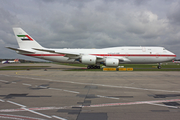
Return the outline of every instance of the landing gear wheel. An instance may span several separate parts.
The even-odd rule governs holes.
[[[161,66],[156,67],[159,69],[161,69]]]
[[[89,65],[88,64],[87,69],[93,69],[95,67],[93,65]]]
[[[159,69],[161,69],[161,63],[158,63],[160,64],[156,67]]]
[[[88,64],[87,69],[100,69],[100,66],[89,65]]]
[[[161,69],[161,63],[158,63],[160,64],[156,67],[159,69]]]

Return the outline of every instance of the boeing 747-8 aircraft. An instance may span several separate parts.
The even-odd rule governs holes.
[[[124,63],[144,64],[145,63],[159,63],[158,69],[159,68],[161,68],[160,63],[173,60],[176,56],[175,54],[169,51],[162,47],[115,47],[99,49],[51,49],[42,47],[39,43],[38,43],[29,35],[22,29],[20,28],[13,28],[13,30],[19,46],[19,48],[6,47],[13,50],[14,50],[19,54],[34,57],[51,61],[60,62],[72,62],[79,61],[80,63],[88,65],[87,69],[94,68],[100,68],[100,64],[103,64],[108,67],[118,67],[119,64]]]

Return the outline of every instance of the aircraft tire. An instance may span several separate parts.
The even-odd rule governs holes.
[[[88,64],[87,69],[100,69],[100,66],[97,66],[89,65]]]
[[[161,66],[156,67],[159,69],[161,69]]]

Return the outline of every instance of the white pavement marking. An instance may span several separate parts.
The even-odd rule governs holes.
[[[165,92],[176,92],[180,93],[180,91],[171,91],[165,90],[153,89],[139,88],[134,87],[120,86],[109,85],[97,84],[91,84],[94,85],[106,87],[116,88],[120,88],[133,89],[139,90],[152,91]]]
[[[180,107],[166,105],[160,104],[150,103],[146,103],[152,105],[167,107],[172,108],[178,108]]]
[[[67,106],[63,107],[45,107],[33,108],[29,108],[27,109],[37,111],[46,110],[52,110],[61,109],[65,109],[75,107],[73,106]],[[1,109],[0,112],[14,112],[25,111],[27,111],[21,108],[17,109]],[[77,107],[82,107],[80,105],[78,106],[74,106]]]
[[[38,112],[31,110],[30,110],[26,108],[21,108],[27,111],[32,112],[32,113],[40,115],[48,118],[52,118],[52,117]]]
[[[47,89],[49,87],[42,86],[38,86],[41,88]]]
[[[79,92],[66,90],[63,90],[63,91],[72,93],[79,94]]]
[[[73,93],[78,94],[81,92],[74,91],[66,90],[55,88],[50,88],[42,86],[39,87],[44,88],[46,88],[54,90],[60,90],[61,91]],[[97,95],[97,97],[106,98],[112,99],[116,99],[119,100],[119,98],[114,97],[110,97],[99,95]],[[23,85],[32,86],[31,84],[22,83]]]
[[[15,115],[7,114],[0,114],[0,118],[14,119],[19,120],[44,120],[46,119],[37,118],[26,116]]]
[[[52,117],[62,120],[67,120],[67,119],[60,117],[53,115]]]
[[[46,88],[54,90],[58,90],[62,91],[67,92],[78,94],[81,92],[67,90],[55,88],[50,88],[42,86],[39,87],[42,88]],[[96,96],[98,97],[105,98],[116,99],[120,99],[115,97],[110,97],[99,95]],[[22,83],[23,85],[32,86],[31,84]]]
[[[170,102],[175,102],[180,101],[180,99],[172,99],[170,100],[165,100],[149,101],[138,101],[134,102],[122,103],[111,103],[99,104],[87,106],[77,105],[70,106],[60,107],[49,107],[33,108],[26,108],[29,110],[33,110],[31,111],[36,110],[48,110],[63,109],[68,109],[74,107],[104,107],[115,106],[130,105],[135,105],[148,104],[157,105],[161,106],[158,104],[155,103]],[[22,108],[20,109],[1,109],[0,112],[13,112],[24,111],[28,111]],[[165,105],[160,105],[162,106],[163,106]],[[172,107],[176,108],[173,106],[172,106]]]
[[[157,89],[153,89],[139,88],[134,87],[120,86],[109,85],[99,84],[85,83],[74,82],[68,81],[63,81],[53,80],[57,82],[62,82],[75,84],[79,84],[83,85],[81,84],[86,85],[93,85],[105,87],[117,88],[121,88],[132,89],[141,90],[152,91],[165,92],[176,92],[180,93],[180,91],[173,91],[163,90]]]
[[[4,80],[0,80],[2,82],[10,82],[5,80]]]
[[[102,107],[115,106],[129,105],[133,105],[146,104],[150,104],[148,103],[152,104],[157,103],[167,102],[171,102],[180,101],[180,99],[173,99],[169,100],[164,100],[150,101],[139,101],[135,102],[123,103],[111,103],[101,104],[86,106],[82,106],[85,107]]]
[[[140,88],[133,87],[121,86],[108,85],[100,84],[85,83],[74,82],[70,81],[62,81],[58,80],[46,79],[35,78],[27,77],[18,76],[14,76],[14,77],[25,78],[37,80],[43,80],[48,81],[61,82],[74,84],[87,85],[93,85],[105,87],[118,88],[132,89],[139,90],[151,91],[166,92],[173,92],[180,93],[180,91],[172,91],[166,90],[154,89]]]
[[[5,76],[12,76],[10,75],[3,75]],[[2,75],[4,74],[0,74]]]
[[[6,101],[8,102],[15,105],[22,107],[27,107],[25,106],[11,101]]]
[[[56,90],[65,91],[63,92],[68,92],[78,94],[80,93],[76,91],[65,90],[56,88],[47,88],[49,89]]]
[[[48,118],[52,118],[53,117],[40,113],[36,112],[32,110],[26,108],[26,106],[10,101],[6,101],[10,103],[21,107],[21,109],[23,109],[30,112],[43,116]]]
[[[95,95],[98,97],[105,98],[116,99],[120,99],[115,97],[110,97],[98,95]]]
[[[0,99],[1,102],[6,102],[4,100]]]
[[[46,88],[54,90],[59,90],[72,93],[79,94],[79,92],[74,91],[66,90],[55,88],[50,88],[42,86],[39,87],[42,88]],[[23,85],[32,86],[31,84],[22,83]]]
[[[29,86],[33,86],[31,84],[21,83],[24,85]]]
[[[16,118],[12,117],[2,116],[0,114],[0,118],[10,119],[21,120],[26,120],[24,119]]]
[[[62,89],[52,88],[47,88],[49,89],[58,90],[62,91]]]

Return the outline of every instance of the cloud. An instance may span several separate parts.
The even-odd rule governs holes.
[[[0,29],[1,27],[0,31],[0,35],[1,37],[0,36],[1,42],[2,42],[6,44],[11,44],[9,45],[14,44],[17,42],[10,40],[14,38],[15,38],[13,33],[12,30],[12,26],[15,26],[19,24],[17,19],[16,16],[15,16],[11,14],[7,11],[1,8],[0,9],[0,25],[1,23]]]
[[[170,20],[171,24],[175,24],[178,25],[176,24],[180,25],[180,11],[179,13],[180,9],[180,2],[178,1],[179,2],[175,2],[171,5],[169,10],[167,14],[167,18]]]
[[[175,0],[169,1],[162,0],[158,1],[152,0],[82,0],[51,0],[53,1],[45,0],[27,0],[25,1],[18,0],[14,1],[0,1],[0,38],[1,46],[17,46],[17,44],[11,27],[21,27],[28,33],[38,42],[43,46],[48,48],[103,48],[115,46],[144,45],[149,46],[153,45],[158,46],[163,46],[179,55],[179,49],[178,45],[180,45],[179,39],[180,23],[179,25],[180,18],[179,16],[180,6],[179,2]],[[17,56],[13,51],[7,50],[9,53],[5,56],[13,57]],[[0,53],[1,57],[5,54]],[[1,51],[6,48],[0,48]]]

